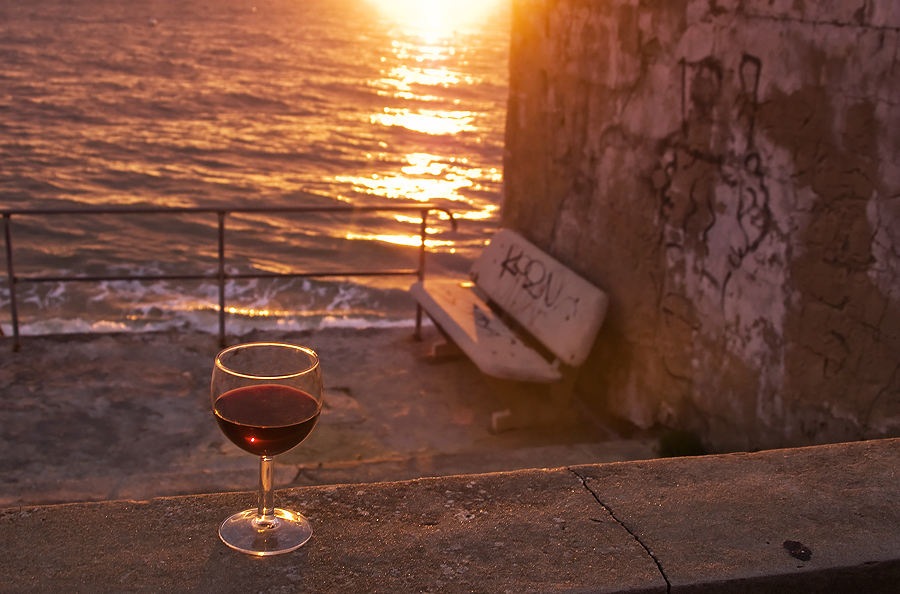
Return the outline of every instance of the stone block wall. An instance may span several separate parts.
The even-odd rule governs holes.
[[[803,445],[900,435],[900,3],[891,0],[514,0],[506,142],[503,221],[604,289],[612,297],[608,318],[577,386],[584,400],[642,427],[659,425],[696,431],[713,450],[724,451]]]

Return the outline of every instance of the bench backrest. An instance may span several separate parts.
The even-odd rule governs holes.
[[[473,265],[470,275],[475,284],[496,304],[526,329],[564,363],[573,366],[580,365],[587,357],[607,311],[608,299],[605,293],[511,230],[503,229],[493,236],[489,244]]]

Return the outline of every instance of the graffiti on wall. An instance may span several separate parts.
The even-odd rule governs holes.
[[[671,377],[693,384],[698,370],[713,365],[724,370],[723,361],[732,358],[743,362],[736,366],[755,370],[757,393],[756,413],[767,418],[778,416],[779,404],[771,399],[779,393],[784,370],[784,323],[788,286],[787,242],[773,213],[772,178],[756,139],[761,60],[747,54],[724,60],[711,56],[697,62],[681,61],[682,125],[665,140],[659,164],[657,195],[665,264],[659,304],[666,340],[672,344],[691,344],[695,347],[665,354],[664,365]],[[714,385],[704,385],[703,393],[718,393]]]
[[[670,258],[684,258],[691,253],[694,266],[722,302],[734,272],[742,267],[747,256],[756,251],[774,227],[763,162],[754,142],[756,112],[758,104],[759,80],[762,64],[758,58],[744,54],[736,70],[728,71],[720,60],[711,56],[696,62],[681,61],[681,129],[669,138],[659,166],[665,182],[658,188],[659,216],[666,230],[664,241]]]

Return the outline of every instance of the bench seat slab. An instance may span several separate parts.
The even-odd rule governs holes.
[[[410,292],[432,319],[486,375],[511,380],[544,383],[561,381],[562,377],[558,364],[549,362],[536,351],[522,342],[472,289],[471,284],[454,280],[440,279],[417,282],[410,287]]]

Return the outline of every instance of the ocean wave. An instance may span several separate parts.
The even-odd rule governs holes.
[[[53,283],[39,289],[33,288],[17,295],[20,334],[27,335],[128,331],[156,331],[172,329],[194,329],[212,333],[218,333],[219,314],[217,285],[205,282],[186,291],[169,282],[105,281],[88,288],[78,283]],[[255,329],[314,329],[324,327],[388,327],[409,325],[415,314],[414,303],[404,289],[368,287],[347,281],[333,282],[305,279],[279,283],[252,281],[229,281],[226,286],[226,326],[229,332],[240,334]],[[11,334],[11,321],[4,320],[0,327],[6,334]],[[10,307],[8,299],[0,299],[0,310]]]

